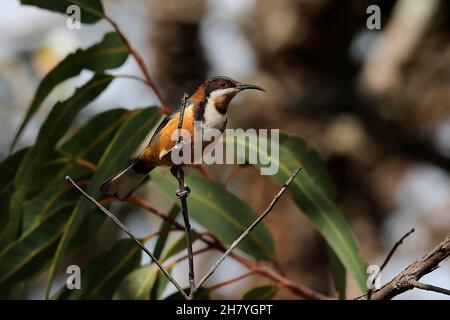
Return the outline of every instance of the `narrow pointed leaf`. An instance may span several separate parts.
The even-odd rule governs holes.
[[[155,258],[159,259],[160,258],[164,248],[171,229],[172,227],[171,223],[167,220],[164,220],[160,228],[160,234],[156,243],[155,248],[153,253],[155,257]],[[171,210],[170,210],[168,214],[168,218],[172,220],[175,220],[179,212],[179,210],[177,206],[173,206]]]
[[[42,182],[46,180],[48,176],[48,165],[47,161],[49,154],[54,154],[56,145],[64,135],[73,122],[77,114],[81,110],[98,96],[109,84],[112,80],[111,76],[100,74],[92,77],[92,79],[76,91],[73,96],[65,101],[56,104],[46,119],[39,132],[36,142],[29,150],[22,161],[18,169],[14,179],[14,185],[15,189],[11,199],[8,225],[5,230],[7,241],[11,241],[17,238],[20,234],[20,230],[22,222],[23,205],[31,192],[39,189]]]
[[[141,250],[132,239],[123,239],[118,241],[112,248],[96,256],[86,267],[82,269],[81,285],[81,289],[77,290],[68,290],[66,287],[57,298],[61,300],[74,299],[111,299],[119,284],[126,275],[132,270],[139,266],[141,255]]]
[[[277,291],[277,287],[276,286],[268,285],[264,285],[266,286],[262,286],[251,289],[251,290],[244,294],[242,300],[270,300],[276,295]]]
[[[106,34],[102,41],[86,49],[79,49],[75,52],[69,55],[64,59],[42,79],[31,104],[28,108],[27,112],[12,142],[11,149],[13,149],[18,139],[28,123],[38,110],[45,99],[57,85],[66,80],[80,74],[82,70],[90,70],[96,72],[102,72],[109,69],[113,69],[121,66],[127,59],[129,51],[118,34],[114,32]],[[53,3],[58,3],[61,1],[50,1]]]
[[[298,138],[282,134],[280,138],[279,151],[279,157],[276,156],[276,152],[259,149],[257,144],[250,140],[239,137],[235,139],[235,143],[244,147],[249,151],[258,153],[259,159],[258,164],[271,162],[279,167],[278,173],[270,176],[278,185],[282,186],[295,169],[301,164],[304,169],[290,185],[289,189],[296,204],[323,236],[344,265],[353,275],[362,290],[366,290],[366,279],[365,266],[361,258],[350,227],[342,214],[330,197],[332,192],[328,187],[324,187],[327,183],[322,180],[323,174],[319,174],[317,158],[309,156],[311,151],[304,150],[306,145]],[[270,147],[270,141],[265,143]],[[263,137],[259,137],[260,144]]]
[[[14,190],[14,186],[13,181],[18,168],[28,149],[29,148],[25,148],[13,154],[7,158],[3,160],[0,164],[0,221],[3,221],[0,225],[0,248],[3,248],[7,243],[9,237],[3,235],[3,232],[8,223],[9,219],[9,208],[12,195]]]
[[[346,296],[346,271],[344,266],[331,248],[327,245],[327,251],[330,269],[334,285],[335,288],[339,295],[339,299],[345,300]]]
[[[70,208],[64,207],[54,215],[38,224],[2,250],[0,254],[0,289],[9,284],[16,283],[33,275],[43,266],[48,262],[50,257],[56,248],[57,243],[57,239],[61,236],[63,228],[70,212]]]
[[[188,176],[186,182],[192,191],[188,199],[189,215],[204,227],[212,232],[223,242],[230,244],[235,240],[256,220],[257,216],[251,207],[227,190],[223,185],[201,177]],[[262,222],[241,242],[238,248],[258,259],[265,260],[273,260],[275,255],[273,240],[269,232]],[[151,178],[166,194],[176,204],[178,200],[174,192],[178,186],[178,182],[168,171],[161,168],[152,171]]]
[[[90,169],[81,166],[77,161],[78,159],[92,163],[96,165],[107,146],[114,136],[118,128],[122,125],[127,113],[126,109],[114,109],[99,114],[95,116],[65,143],[59,149],[60,153],[58,158],[52,161],[58,161],[62,163],[61,169],[48,175],[49,179],[43,180],[39,187],[40,191],[31,198],[25,201],[24,206],[23,230],[27,230],[32,225],[43,219],[54,212],[58,205],[75,197],[76,198],[81,197],[78,192],[71,193],[67,192],[67,188],[72,189],[66,182],[64,177],[68,175],[75,179],[82,178],[86,180],[91,178],[94,172]]]
[[[137,109],[129,113],[124,123],[117,132],[103,154],[98,164],[97,169],[89,185],[86,189],[88,194],[97,199],[100,195],[99,187],[107,178],[126,164],[132,156],[134,152],[148,133],[155,125],[160,117],[160,112],[158,108],[154,107],[153,108]],[[79,229],[90,208],[92,208],[92,204],[86,198],[80,198],[71,214],[67,227],[60,242],[52,263],[47,285],[46,296],[48,298],[50,292],[50,288],[56,273],[57,268],[65,254],[69,244]]]
[[[135,270],[128,275],[122,282],[114,295],[113,299],[118,300],[147,300],[150,298],[150,294],[151,290],[155,284],[157,279],[158,273],[158,267],[153,262],[149,265]]]
[[[31,5],[36,6],[40,8],[49,10],[69,15],[71,12],[67,13],[67,8],[72,5],[76,5],[80,8],[81,20],[82,23],[93,24],[100,20],[104,17],[104,12],[102,4],[100,0],[35,0],[21,0],[21,4],[26,5]]]

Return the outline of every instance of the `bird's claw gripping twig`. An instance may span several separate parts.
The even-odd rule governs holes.
[[[191,189],[185,184],[183,188],[181,189],[177,189],[176,192],[177,197],[181,199],[182,198],[187,198],[189,195],[191,191]]]

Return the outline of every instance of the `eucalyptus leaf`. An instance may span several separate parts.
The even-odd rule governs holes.
[[[88,70],[99,73],[109,69],[113,69],[121,66],[127,59],[129,51],[118,34],[114,32],[110,32],[105,35],[102,41],[86,49],[80,49],[70,54],[48,73],[41,81],[33,99],[19,128],[12,142],[11,149],[15,146],[21,134],[33,116],[39,109],[45,99],[57,85],[66,80],[80,74],[82,70]],[[57,1],[41,1],[55,4],[63,2],[59,0]]]
[[[112,174],[123,167],[136,149],[142,142],[149,132],[156,124],[160,117],[160,110],[154,106],[153,108],[137,109],[129,113],[126,119],[109,144],[98,163],[97,169],[90,183],[86,189],[88,194],[96,198],[100,196],[99,186]],[[46,294],[46,298],[49,298],[50,288],[56,274],[57,267],[60,263],[65,255],[70,242],[77,233],[92,205],[86,198],[80,198],[71,214],[69,221],[52,262],[47,285]]]
[[[299,208],[310,220],[323,236],[344,265],[353,275],[362,290],[366,290],[366,280],[365,265],[360,256],[351,228],[332,199],[333,192],[326,180],[325,170],[320,168],[319,158],[313,154],[310,148],[299,138],[287,135],[280,134],[279,155],[271,149],[267,150],[259,148],[256,141],[242,136],[236,138],[231,142],[247,150],[245,157],[248,157],[249,151],[258,153],[258,165],[272,163],[279,168],[278,172],[270,177],[280,186],[284,184],[295,169],[301,165],[303,170],[290,185],[289,189],[294,201]],[[259,137],[259,144],[270,146],[270,141],[262,141],[266,138]]]
[[[85,23],[90,24],[96,23],[104,17],[104,12],[101,0],[34,0],[21,0],[21,4],[26,5],[31,5],[36,6],[40,8],[49,10],[65,14],[70,14],[67,10],[69,6],[74,5],[78,6],[80,9],[81,18],[81,22]]]
[[[201,177],[187,176],[186,183],[192,190],[188,199],[188,207],[190,216],[201,225],[215,234],[219,239],[225,243],[230,244],[235,240],[257,219],[257,215],[250,206],[227,190],[223,185]],[[275,255],[273,239],[263,222],[261,223],[239,244],[238,248],[260,260],[273,260]],[[158,185],[174,203],[178,200],[174,192],[178,186],[177,180],[171,175],[169,171],[162,168],[158,168],[150,173],[152,181]]]

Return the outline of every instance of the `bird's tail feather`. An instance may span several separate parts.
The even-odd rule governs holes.
[[[139,186],[142,181],[153,168],[153,167],[142,169],[142,165],[138,159],[137,159],[126,168],[118,172],[105,181],[100,188],[100,190],[104,195],[115,196],[120,200],[124,200],[130,196]]]

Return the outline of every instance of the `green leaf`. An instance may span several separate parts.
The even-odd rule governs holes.
[[[58,299],[111,299],[119,284],[129,272],[139,266],[141,258],[141,250],[132,239],[123,239],[117,241],[113,247],[95,257],[81,272],[81,289],[77,290],[70,290],[66,288],[63,291],[58,297]]]
[[[54,154],[56,145],[70,127],[79,111],[87,105],[93,100],[108,86],[113,77],[106,75],[100,74],[92,77],[90,81],[76,91],[72,97],[63,102],[59,102],[55,105],[46,119],[39,132],[36,142],[27,153],[21,163],[17,171],[14,181],[15,190],[11,200],[10,207],[9,223],[5,230],[7,242],[15,239],[20,235],[20,231],[23,207],[25,201],[33,190],[40,188],[43,181],[46,181],[48,174],[48,170],[43,170],[47,165],[47,161],[49,154]]]
[[[156,282],[159,269],[156,264],[152,263],[150,265],[142,267],[130,273],[122,282],[114,295],[113,299],[118,300],[148,300],[150,297],[150,292]]]
[[[59,83],[80,74],[82,70],[90,70],[94,72],[102,72],[108,69],[113,69],[121,66],[127,59],[129,51],[118,34],[114,32],[106,34],[101,42],[94,45],[86,49],[80,49],[69,55],[64,59],[52,70],[41,81],[31,104],[28,108],[27,112],[12,142],[11,149],[13,149],[18,139],[28,123],[38,110],[45,99]],[[41,1],[44,2],[59,3],[62,1]]]
[[[97,170],[94,175],[87,189],[87,193],[96,198],[100,196],[99,187],[107,178],[122,167],[141,143],[148,133],[155,125],[160,117],[160,113],[158,108],[154,107],[153,108],[137,109],[128,114],[127,118],[110,143],[103,154],[98,164]],[[57,252],[54,257],[49,275],[46,292],[46,299],[49,295],[51,285],[56,274],[57,267],[66,253],[69,244],[78,230],[92,205],[87,199],[81,198],[77,203],[69,219],[68,225],[58,246]]]
[[[345,300],[346,296],[346,271],[344,266],[331,248],[327,245],[327,251],[330,269],[332,276],[334,285],[339,295],[339,299]]]
[[[307,172],[318,186],[333,200],[336,196],[336,191],[330,179],[321,157],[317,151],[309,146],[305,141],[299,138],[285,134],[280,134],[280,143],[285,148],[291,150],[295,150],[295,155],[302,164],[303,170]]]
[[[91,24],[95,23],[100,20],[104,17],[104,12],[102,4],[100,0],[38,0],[21,0],[21,4],[26,5],[31,5],[36,6],[40,8],[62,13],[68,15],[67,8],[72,5],[76,5],[80,8],[81,14],[81,22],[84,23]]]
[[[48,175],[50,177],[45,179],[39,187],[40,191],[36,195],[29,199],[24,204],[24,213],[23,230],[27,230],[30,226],[52,214],[57,206],[66,201],[80,197],[79,192],[66,192],[68,187],[64,178],[68,174],[75,179],[89,179],[94,175],[92,171],[83,167],[76,163],[75,158],[82,159],[97,164],[102,154],[120,126],[122,125],[126,117],[127,111],[123,109],[114,109],[99,114],[95,116],[66,142],[60,148],[59,158],[52,160],[61,162],[63,164],[60,169]]]
[[[215,234],[219,239],[225,243],[230,244],[235,240],[256,220],[257,216],[251,207],[227,190],[223,185],[201,177],[188,176],[186,182],[192,191],[188,199],[188,207],[190,216],[201,225]],[[265,260],[273,260],[275,255],[273,240],[269,232],[262,222],[239,244],[238,248],[258,259]],[[168,170],[161,169],[157,169],[151,172],[151,178],[166,194],[171,199],[176,203],[177,199],[175,192],[178,186],[177,180],[170,174]]]
[[[57,240],[61,235],[64,226],[67,220],[70,211],[67,207],[63,207],[54,215],[38,224],[2,250],[0,254],[0,289],[9,284],[12,284],[25,279],[33,275],[37,272],[47,263],[49,258],[56,248]]]
[[[317,156],[312,156],[311,149],[306,149],[306,144],[299,138],[280,134],[279,157],[276,156],[276,152],[261,150],[255,142],[242,136],[235,139],[235,144],[246,147],[248,156],[248,151],[257,152],[259,157],[259,164],[272,162],[279,167],[279,171],[271,177],[278,185],[282,186],[295,169],[301,164],[304,169],[288,187],[296,204],[323,236],[344,265],[353,275],[362,290],[366,290],[366,278],[365,267],[360,255],[350,227],[342,214],[330,197],[331,191],[328,187],[323,187],[328,183],[324,181],[324,170],[320,169]],[[265,141],[266,145],[270,147],[270,141]],[[260,145],[264,138],[259,136]]]
[[[13,181],[17,170],[28,149],[29,148],[25,148],[13,154],[7,158],[3,160],[0,164],[0,222],[0,236],[0,249],[6,246],[8,238],[6,235],[4,238],[2,233],[6,226],[9,220],[9,210],[10,202],[12,195],[14,191],[14,186]]]
[[[172,225],[169,220],[164,220],[160,228],[160,234],[153,253],[155,257],[155,258],[159,259],[164,248],[169,234],[171,230],[172,226]],[[169,211],[168,218],[172,220],[175,220],[179,212],[179,210],[177,206],[173,206],[171,210]]]
[[[242,300],[270,300],[274,297],[277,292],[277,288],[276,286],[268,285],[264,285],[266,286],[262,286],[251,289],[251,290],[244,294]]]
[[[169,283],[169,281],[165,275],[160,271],[158,271],[157,279],[156,280],[150,292],[150,300],[156,300],[161,298],[163,294]],[[171,272],[169,269],[169,273]]]

